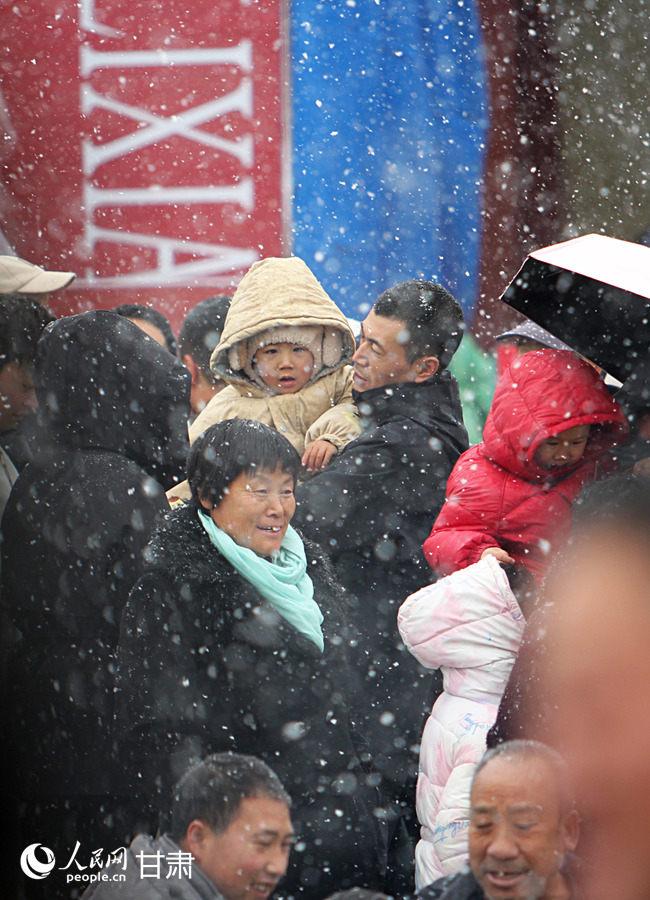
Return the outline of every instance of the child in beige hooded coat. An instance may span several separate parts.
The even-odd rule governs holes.
[[[215,396],[190,426],[190,438],[192,442],[216,421],[232,418],[253,419],[275,428],[287,437],[301,455],[304,466],[311,472],[323,468],[335,454],[360,433],[360,425],[352,397],[352,370],[348,364],[355,349],[354,336],[347,319],[330,298],[306,264],[298,257],[267,258],[255,263],[241,281],[233,297],[220,340],[211,357],[210,368],[229,385]]]

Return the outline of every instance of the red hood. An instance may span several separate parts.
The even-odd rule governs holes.
[[[541,442],[555,434],[584,424],[593,425],[584,455],[576,466],[557,469],[557,476],[562,477],[577,466],[598,456],[615,445],[626,441],[629,431],[627,420],[593,367],[572,352],[546,349],[526,353],[516,359],[504,373],[497,385],[490,412],[485,425],[483,447],[486,456],[503,467],[528,481],[549,480],[549,470],[539,467],[534,461],[534,455]]]

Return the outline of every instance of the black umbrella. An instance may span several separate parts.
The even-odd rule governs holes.
[[[596,234],[592,234],[540,249],[530,254],[517,274],[500,299],[546,329],[578,352],[624,383],[638,360],[645,357],[650,345],[650,247]]]

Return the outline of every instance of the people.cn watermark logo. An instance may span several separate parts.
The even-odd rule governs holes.
[[[78,858],[81,846],[78,840],[66,865],[56,867],[57,872],[66,872],[65,879],[67,883],[77,882],[91,884],[102,881],[126,881],[125,871],[127,862],[127,855],[125,846],[108,852],[100,848],[92,851],[88,862],[84,863]],[[56,864],[55,854],[50,848],[39,843],[32,843],[23,850],[20,859],[20,863],[23,873],[31,879],[38,880],[44,879],[54,871]],[[121,865],[121,871],[117,870]]]
[[[138,851],[130,857],[125,846],[109,851],[99,848],[92,851],[87,863],[83,862],[84,854],[80,854],[81,844],[77,841],[66,865],[56,867],[57,872],[66,872],[65,881],[69,884],[73,882],[90,884],[107,881],[126,882],[126,869],[129,858],[139,864],[139,876],[141,880],[148,878],[158,880],[183,880],[192,878],[192,866],[194,859],[191,853],[182,851],[179,847],[164,850],[151,846],[151,852]],[[55,854],[50,848],[38,843],[32,843],[21,853],[20,864],[25,875],[32,879],[39,880],[46,878],[55,869],[56,863]]]
[[[32,879],[38,880],[46,878],[52,871],[55,866],[55,855],[51,849],[38,843],[34,843],[25,848],[21,855],[20,862],[21,868],[24,874]]]

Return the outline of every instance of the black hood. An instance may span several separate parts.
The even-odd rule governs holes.
[[[615,400],[622,406],[628,415],[633,417],[650,410],[650,350],[643,354],[639,355],[635,361],[633,370],[623,384],[614,395]]]
[[[39,343],[34,368],[34,379],[41,416],[51,441],[58,447],[69,450],[94,449],[114,452],[135,461],[160,483],[171,483],[174,473],[182,471],[187,451],[187,424],[191,378],[188,371],[167,351],[135,325],[112,311],[97,310],[59,319],[44,331]]]

